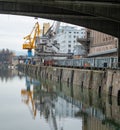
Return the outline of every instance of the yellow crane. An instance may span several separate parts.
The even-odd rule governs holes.
[[[40,26],[38,22],[36,22],[35,25],[32,30],[30,34],[25,37],[24,36],[25,42],[26,43],[24,43],[22,48],[25,49],[29,50],[28,51],[28,57],[31,57],[32,55],[32,49],[35,49],[36,48],[35,43],[37,37],[40,37]]]

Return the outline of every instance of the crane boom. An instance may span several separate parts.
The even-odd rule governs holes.
[[[38,21],[33,28],[30,34],[24,37],[25,41],[25,43],[24,43],[22,48],[25,49],[29,50],[28,51],[28,57],[31,57],[32,55],[32,49],[35,49],[36,48],[35,45],[36,38],[40,36],[40,27]]]

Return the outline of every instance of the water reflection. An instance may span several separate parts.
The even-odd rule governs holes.
[[[40,81],[35,80],[27,76],[26,77],[26,89],[22,89],[21,91],[22,101],[28,106],[33,119],[34,118],[35,120],[37,113],[40,117],[44,117],[49,125],[51,130],[71,130],[75,129],[86,130],[119,130],[120,128],[120,110],[119,101],[114,97],[110,96],[106,96],[90,90],[81,88],[80,86],[68,86],[68,84],[56,84],[49,81],[40,79]]]
[[[0,111],[0,129],[3,130],[9,130],[7,129],[13,130],[17,129],[18,130],[27,130],[25,129],[34,130],[32,129],[40,130],[38,129],[45,130],[74,130],[72,129],[79,130],[120,130],[120,98],[116,98],[111,96],[105,96],[103,93],[99,94],[100,90],[97,92],[92,91],[94,90],[89,90],[79,86],[71,86],[66,83],[60,83],[58,84],[44,79],[37,80],[28,76],[13,70],[6,71],[2,70],[0,72],[0,102],[1,106]]]
[[[22,89],[21,91],[22,101],[23,102],[27,105],[31,114],[34,120],[36,116],[36,112],[35,101],[33,99],[33,90],[31,90],[31,85],[34,85],[34,87],[37,86],[41,85],[40,84],[40,82],[36,80],[34,80],[31,78],[27,76],[25,77],[26,83],[26,89]]]
[[[24,74],[16,70],[8,69],[0,69],[0,80],[3,82],[8,82],[6,81],[11,80],[17,76],[21,79],[24,77]]]
[[[0,69],[0,80],[4,82],[4,81],[8,82],[6,81],[9,80],[10,78],[10,80],[14,78],[16,74],[14,74],[12,70],[4,69]]]

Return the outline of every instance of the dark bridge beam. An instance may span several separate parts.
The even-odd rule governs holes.
[[[87,1],[87,2],[83,0],[84,1],[64,1],[56,0],[53,2],[49,1],[39,2],[42,4],[47,5],[51,7],[57,7],[58,9],[60,8],[69,10],[74,11],[81,13],[97,16],[104,17],[102,18],[107,18],[114,21],[119,22],[120,22],[120,3],[119,5],[117,1],[115,2],[114,0],[114,3],[102,1],[103,2],[96,2],[95,0],[89,1]]]
[[[22,12],[27,13],[25,12],[34,13],[38,13],[51,14],[52,12],[52,15],[54,11],[55,14],[66,14],[73,15],[71,14],[78,15],[85,15],[87,14],[79,13],[77,12],[64,9],[60,8],[62,9],[57,9],[57,7],[54,7],[52,8],[46,5],[42,5],[40,6],[35,4],[31,5],[33,4],[23,3],[9,2],[5,3],[7,2],[1,2],[0,0],[0,11],[4,13],[9,12],[9,13],[14,12],[14,13],[17,12]]]
[[[70,23],[72,24],[76,24],[77,25],[82,26],[93,29],[106,33],[113,35],[117,37],[119,37],[119,32],[118,27],[120,23],[113,20],[109,20],[108,18],[104,18],[96,15],[96,16],[89,14],[91,13],[87,14],[83,13],[84,11],[81,13],[76,11],[72,11],[72,7],[71,10],[64,9],[59,7],[53,2],[56,6],[51,8],[50,5],[48,6],[45,4],[41,4],[41,5],[35,3],[38,2],[38,0],[33,4],[25,2],[25,3],[21,1],[17,0],[17,2],[1,2],[0,0],[0,11],[1,13],[5,13],[21,15],[26,15],[30,16],[46,18],[50,19],[57,20]],[[68,8],[70,8],[69,5],[68,3]],[[43,1],[43,3],[47,2],[45,1]],[[86,9],[88,11],[86,7],[84,10]],[[15,0],[10,0],[13,1]],[[31,2],[33,2],[32,0]]]
[[[59,10],[67,10],[71,12],[72,10],[74,13],[76,12],[80,14],[92,15],[97,16],[104,17],[117,22],[120,22],[120,5],[118,0],[104,0],[106,1],[101,0],[97,0],[97,3],[96,0],[92,0],[88,1],[84,0],[83,1],[79,0],[75,1],[69,0],[0,0],[2,5],[3,2],[4,4],[4,6],[11,2],[11,4],[14,3],[17,5],[23,4],[21,5],[25,5],[29,6],[26,8],[30,9],[29,7],[35,6],[41,8],[42,6],[46,8],[43,9],[44,13],[47,10],[48,10],[51,11],[53,7],[56,8],[56,13]],[[36,14],[39,9],[37,7],[36,9]],[[8,9],[12,10],[11,9],[8,5]],[[46,6],[50,8],[47,9],[46,7]],[[23,7],[24,9],[24,6]]]

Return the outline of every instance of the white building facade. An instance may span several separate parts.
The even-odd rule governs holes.
[[[86,34],[87,32],[85,28],[80,28],[78,29],[77,27],[67,26],[60,26],[60,27],[55,38],[53,39],[56,40],[59,45],[59,52],[57,53],[74,53],[74,48],[76,45],[80,45],[81,44],[77,42],[77,38],[86,38],[87,34]]]

